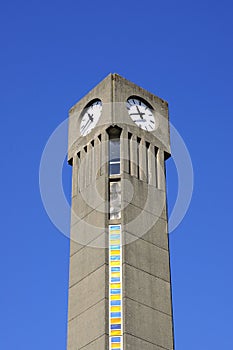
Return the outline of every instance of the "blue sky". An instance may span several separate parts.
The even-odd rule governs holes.
[[[40,198],[38,174],[41,153],[50,134],[67,116],[68,109],[109,73],[116,72],[168,101],[170,108],[170,120],[182,136],[189,150],[193,162],[195,181],[193,197],[188,213],[182,223],[170,236],[174,314],[175,340],[177,350],[214,350],[233,348],[233,284],[232,189],[233,167],[231,159],[233,115],[232,100],[233,84],[232,1],[168,1],[164,2],[152,0],[111,2],[107,1],[27,1],[22,2],[10,1],[1,4],[0,19],[0,60],[1,66],[0,93],[2,162],[1,181],[1,288],[0,349],[64,350],[66,346],[66,328],[69,242],[53,225],[46,214]],[[171,212],[177,192],[177,175],[171,158],[167,163],[169,207]],[[63,173],[64,187],[68,197],[70,192],[71,170],[65,163]]]

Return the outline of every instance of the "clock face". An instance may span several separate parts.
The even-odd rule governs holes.
[[[128,112],[131,118],[135,123],[138,126],[144,130],[148,131],[152,131],[155,130],[155,119],[151,108],[145,103],[141,100],[137,98],[129,98],[127,101],[126,105],[127,105]]]
[[[83,115],[81,119],[80,128],[80,133],[84,136],[88,134],[96,125],[100,117],[102,109],[102,103],[100,100],[96,100],[94,101],[84,109]]]

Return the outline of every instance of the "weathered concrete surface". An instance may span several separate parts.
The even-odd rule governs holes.
[[[107,313],[107,306],[108,304],[106,299],[96,304],[92,307],[91,307],[81,314],[68,322],[68,341],[67,348],[70,350],[75,350],[80,349],[95,340],[107,334],[107,326],[108,322]]]
[[[142,304],[167,314],[171,316],[171,307],[170,286],[169,282],[163,280],[148,273],[127,264],[124,264],[123,269],[123,273],[125,284],[124,292],[124,296],[136,301]]]
[[[108,296],[108,279],[107,281],[108,273],[108,266],[104,265],[99,268],[85,277],[81,280],[69,288],[69,306],[68,310],[69,320],[70,320],[79,315],[88,309],[102,300],[106,299]]]
[[[103,249],[98,248],[100,249],[89,247],[83,247],[83,248],[78,251],[78,252],[71,256],[70,261],[70,277],[69,286],[71,286],[78,282],[102,266],[107,263],[108,259],[107,258],[107,250],[103,248]]]
[[[154,276],[162,279],[170,283],[169,255],[168,251],[160,248],[153,244],[141,239],[137,239],[137,240],[123,247],[123,262],[136,268],[146,272]],[[138,285],[136,283],[135,287]],[[124,282],[127,283],[127,280]]]
[[[129,203],[137,208],[144,210],[156,216],[161,217],[165,219],[167,218],[166,207],[166,193],[162,190],[158,189],[151,185],[148,185],[147,183],[127,174],[124,174],[123,179],[123,186],[122,190],[123,198],[124,202]],[[133,196],[131,192],[133,187],[134,191]],[[125,215],[128,215],[127,211],[125,211]],[[129,181],[131,186],[127,182]]]
[[[100,337],[83,347],[82,350],[94,350],[107,349],[109,341],[109,337],[106,335],[104,335]]]
[[[147,350],[169,350],[167,349],[159,346],[152,343],[139,338],[128,334],[125,334],[124,337],[125,350]]]
[[[135,226],[134,230],[132,225],[132,229],[133,233],[126,231],[126,227],[128,230],[128,225],[125,225],[125,230],[123,234],[123,240],[124,244],[127,244],[132,242],[139,238],[140,238],[146,241],[166,250],[168,250],[168,246],[167,227],[167,222],[163,219],[156,217],[155,217],[150,214],[145,213],[145,216],[147,220],[142,219],[135,222]],[[149,229],[147,232],[145,229],[146,225]]]
[[[125,323],[125,333],[137,336],[139,338],[154,344],[162,347],[166,349],[172,350],[173,348],[172,320],[172,317],[142,304],[127,298],[126,297],[124,301]]]

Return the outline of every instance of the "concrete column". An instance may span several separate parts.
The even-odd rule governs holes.
[[[157,155],[157,172],[158,180],[157,178],[158,188],[160,189],[164,191],[165,191],[165,174],[164,157],[164,151],[159,149]]]
[[[90,142],[87,146],[86,160],[85,175],[86,184],[85,184],[87,188],[90,184],[91,182],[92,164],[92,154],[91,150],[92,146],[91,147]]]
[[[127,130],[123,129],[121,133],[120,140],[120,149],[121,167],[121,173],[126,172],[124,173],[129,173],[129,149],[128,134]]]
[[[85,172],[86,158],[86,152],[82,149],[80,152],[80,165],[78,171],[78,178],[79,188],[79,192],[83,191],[83,190],[85,187],[85,175],[84,170]]]
[[[73,157],[72,170],[72,196],[73,198],[76,194],[77,196],[78,186],[78,158],[76,152]]]
[[[147,154],[146,145],[144,140],[142,139],[141,139],[139,147],[139,178],[143,181],[147,182],[147,159],[146,161]]]
[[[158,187],[158,158],[157,149],[153,146],[155,145],[150,144],[148,152],[148,160],[149,176],[148,183],[152,185],[153,186]]]
[[[156,186],[155,173],[155,157],[154,146],[150,144],[148,151],[148,183],[153,186]]]
[[[94,148],[95,144],[96,143],[92,142],[90,144],[90,150],[89,148],[90,156],[90,164],[89,162],[90,170],[89,168],[90,174],[90,183],[92,184],[95,180],[95,174],[94,176],[95,170],[95,165],[94,152]]]
[[[95,150],[94,154],[95,152],[94,158],[95,162],[94,163],[95,167],[94,172],[95,179],[96,178],[100,176],[100,167],[101,151],[101,142],[99,138],[99,135],[95,140]]]
[[[108,142],[109,138],[107,133],[104,129],[104,131],[101,135],[101,154],[100,158],[101,160],[100,169],[100,175],[107,174],[108,172]]]
[[[137,161],[137,137],[134,135],[133,134],[131,140],[130,145],[131,163],[131,175],[137,177],[138,174],[137,169],[138,166]]]

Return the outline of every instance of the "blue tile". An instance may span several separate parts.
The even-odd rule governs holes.
[[[121,304],[121,300],[112,300],[111,302],[111,306],[120,306]]]
[[[121,294],[121,289],[110,289],[110,294]]]
[[[113,230],[120,230],[121,226],[119,225],[110,225],[109,227],[110,231]]]
[[[110,248],[112,250],[120,250],[121,246],[120,248],[120,245],[111,245]]]
[[[111,277],[111,283],[115,283],[120,282],[120,277]]]
[[[110,237],[110,241],[113,240],[121,239],[120,238],[120,234],[111,234]]]
[[[111,318],[121,318],[121,312],[111,312],[110,315]]]
[[[111,340],[112,343],[120,343],[121,341],[121,337],[112,337]]]
[[[121,330],[121,324],[112,324],[111,327],[112,330]]]
[[[120,261],[120,256],[118,255],[114,256],[111,256],[110,259],[112,261]]]
[[[120,272],[120,267],[111,267],[111,272]]]

